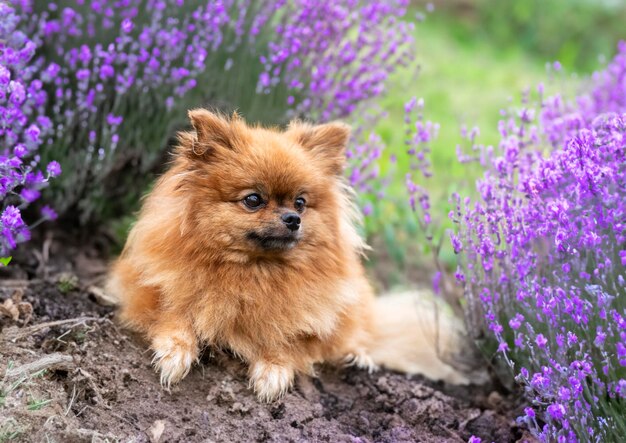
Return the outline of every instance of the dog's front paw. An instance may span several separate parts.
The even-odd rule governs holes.
[[[152,348],[154,352],[153,364],[158,372],[160,372],[160,382],[165,388],[169,389],[171,385],[181,380],[189,371],[193,362],[197,359],[198,351],[196,341],[194,337],[183,334],[176,334],[176,335],[156,337],[152,342]]]
[[[250,384],[260,401],[270,402],[280,397],[286,393],[293,384],[294,376],[294,370],[288,367],[262,361],[258,361],[250,366]]]
[[[348,366],[355,366],[360,369],[366,369],[370,374],[379,369],[372,357],[363,350],[359,350],[348,354],[344,359],[344,363]]]

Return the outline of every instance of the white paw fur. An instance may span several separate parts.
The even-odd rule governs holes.
[[[250,384],[260,401],[270,402],[280,397],[286,393],[293,384],[294,372],[291,368],[261,361],[253,364],[250,369]]]
[[[192,345],[188,346],[181,346],[180,342],[185,343],[191,341],[186,337],[159,337],[152,341],[152,347],[154,351],[154,355],[152,363],[157,371],[160,372],[160,384],[167,389],[187,375],[193,362],[196,358],[197,352]]]
[[[369,374],[379,369],[378,365],[374,361],[370,355],[363,351],[356,351],[358,352],[348,354],[344,359],[345,364],[348,366],[356,366],[357,368],[367,370]]]

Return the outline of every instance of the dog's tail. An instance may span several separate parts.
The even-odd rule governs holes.
[[[412,374],[421,374],[433,380],[442,380],[449,383],[460,384],[478,383],[483,381],[484,377],[481,370],[476,370],[476,354],[471,351],[474,347],[465,333],[462,320],[455,316],[443,301],[434,298],[432,294],[425,292],[406,292],[384,295],[377,298],[375,312],[373,345],[370,351],[370,355],[376,364],[390,369]]]

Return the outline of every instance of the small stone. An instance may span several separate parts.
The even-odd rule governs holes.
[[[165,421],[161,420],[156,420],[152,425],[148,431],[148,433],[151,443],[159,443],[162,435],[165,429]]]

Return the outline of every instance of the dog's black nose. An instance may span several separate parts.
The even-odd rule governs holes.
[[[293,212],[289,212],[284,214],[280,217],[289,230],[294,231],[298,230],[301,223],[301,219],[299,215]]]

